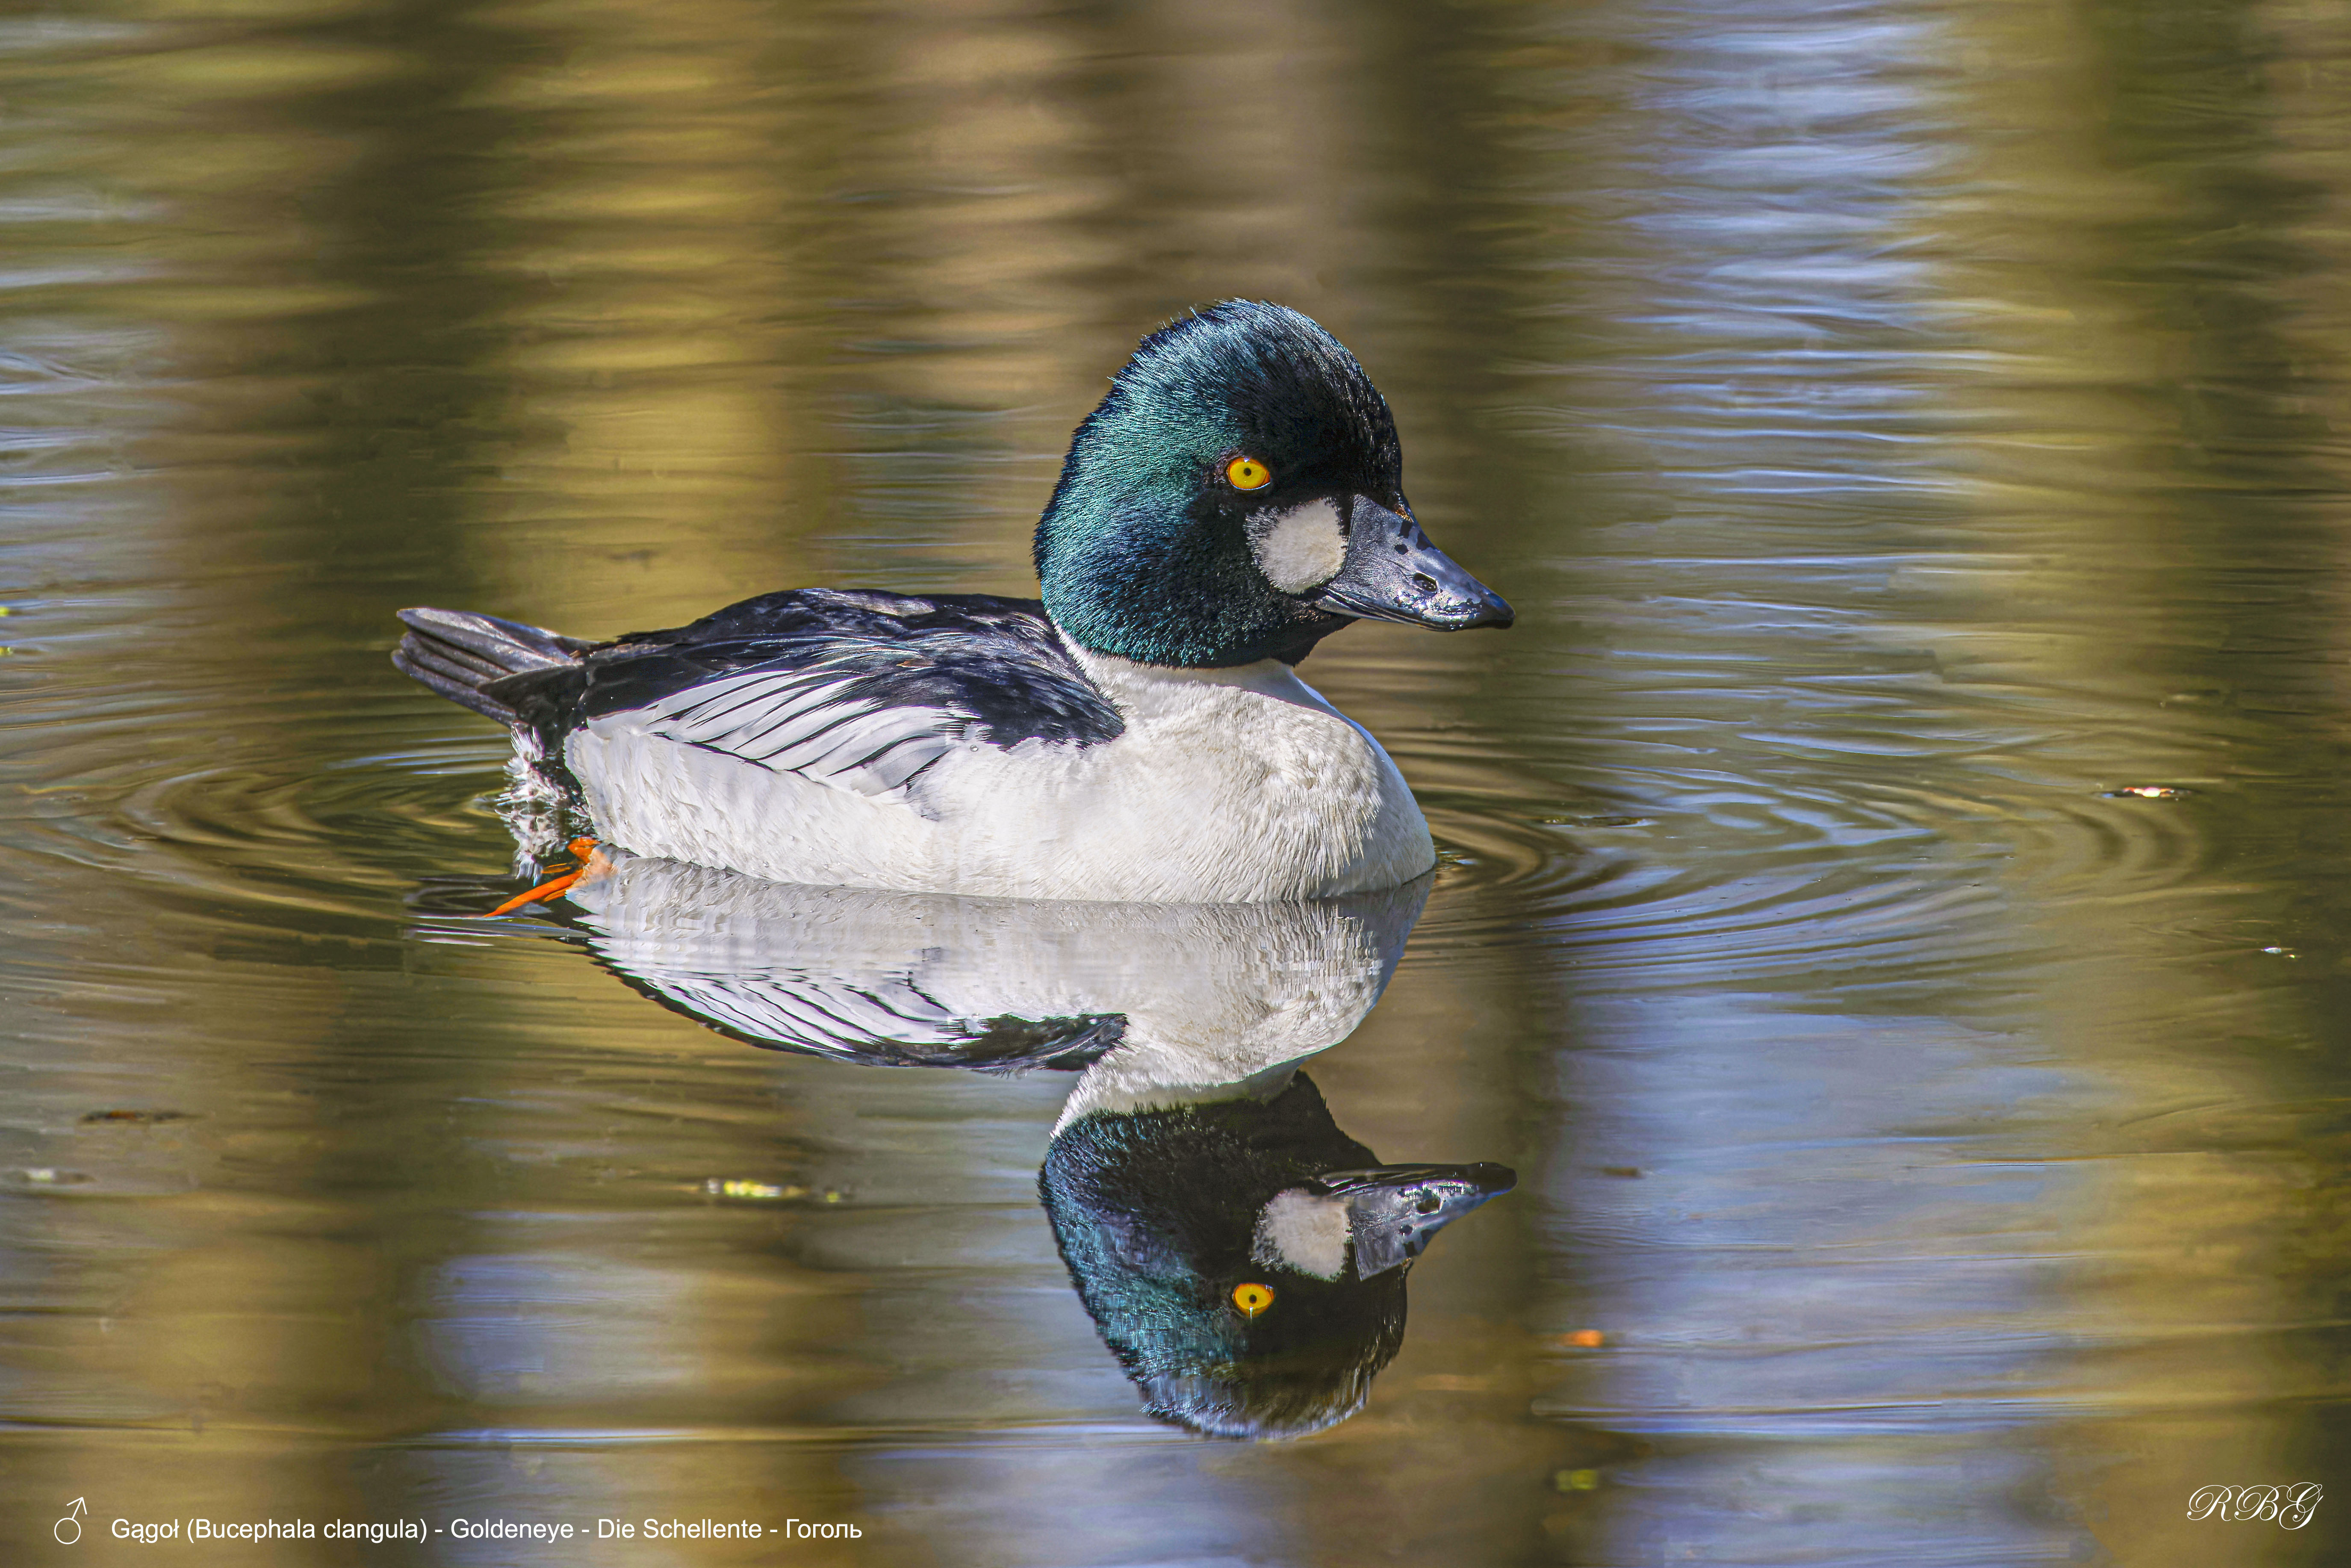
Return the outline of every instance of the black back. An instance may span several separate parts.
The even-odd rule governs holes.
[[[572,664],[511,675],[484,687],[555,747],[567,732],[598,716],[641,708],[715,677],[754,670],[791,671],[821,661],[845,677],[844,698],[878,706],[934,708],[968,722],[977,739],[1006,748],[1029,738],[1092,744],[1117,737],[1124,721],[1065,649],[1039,601],[987,595],[907,596],[874,591],[802,589],[766,594],[737,603],[682,628],[631,633],[589,649]]]

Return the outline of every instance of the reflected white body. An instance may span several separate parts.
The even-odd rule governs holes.
[[[566,897],[582,910],[596,949],[610,964],[700,1017],[755,1038],[857,1060],[860,1040],[950,1040],[981,1020],[1123,1015],[1124,1037],[1076,1082],[1061,1124],[1094,1110],[1132,1111],[1281,1089],[1294,1063],[1346,1038],[1377,1002],[1417,915],[1426,883],[1329,902],[1210,905],[995,900],[778,884],[712,869],[600,852]]]
[[[1399,772],[1378,743],[1277,660],[1222,670],[1173,671],[1073,649],[1126,722],[1117,739],[1083,747],[1030,739],[1007,750],[975,740],[956,745],[903,789],[871,796],[657,736],[635,714],[601,717],[568,737],[566,757],[603,837],[629,850],[788,882],[886,890],[1050,899],[1238,903],[1322,897],[1399,885],[1431,869],[1436,858],[1426,821]]]

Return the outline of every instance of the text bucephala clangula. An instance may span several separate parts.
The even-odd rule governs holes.
[[[394,664],[441,694],[513,727],[521,755],[583,806],[601,839],[636,852],[798,883],[999,896],[1214,903],[1309,898],[1395,886],[1429,870],[1435,852],[1422,812],[1384,750],[1299,678],[1293,668],[1321,638],[1362,617],[1453,629],[1510,624],[1510,608],[1428,541],[1404,499],[1398,444],[1388,407],[1353,356],[1317,323],[1285,307],[1235,299],[1201,310],[1147,337],[1076,434],[1035,539],[1042,600],[800,589],[747,600],[685,627],[595,643],[473,612],[410,609]]]

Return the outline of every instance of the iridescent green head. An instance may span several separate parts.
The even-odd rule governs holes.
[[[1366,615],[1448,629],[1510,623],[1510,607],[1426,541],[1401,490],[1401,455],[1388,406],[1352,354],[1329,333],[1300,312],[1269,303],[1229,299],[1178,320],[1146,338],[1076,434],[1036,538],[1036,560],[1047,611],[1069,638],[1092,650],[1164,667],[1226,667],[1274,657],[1295,664],[1324,635]]]

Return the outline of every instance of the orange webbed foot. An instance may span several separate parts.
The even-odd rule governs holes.
[[[569,889],[589,869],[589,862],[596,848],[596,841],[583,837],[569,841],[566,850],[580,863],[569,872],[554,877],[505,902],[488,913],[488,917],[503,916],[533,904],[551,900]]]

